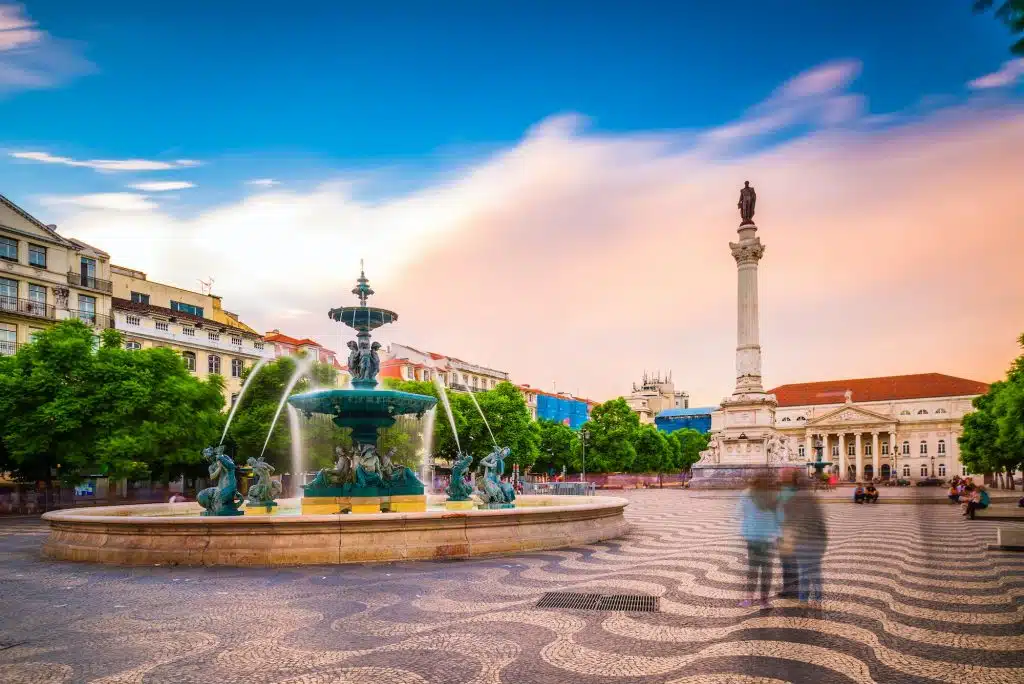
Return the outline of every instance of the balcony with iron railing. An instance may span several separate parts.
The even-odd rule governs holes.
[[[17,342],[2,340],[4,341],[0,341],[0,356],[11,356],[15,355],[22,344]]]
[[[0,312],[13,313],[31,317],[51,320],[55,320],[55,307],[39,301],[6,296],[0,296]]]
[[[114,328],[113,319],[109,316],[89,311],[75,310],[69,310],[69,318],[80,320],[94,327],[101,328]]]
[[[75,287],[90,289],[108,294],[112,294],[113,289],[111,281],[97,278],[91,275],[69,271],[67,275],[68,284]]]

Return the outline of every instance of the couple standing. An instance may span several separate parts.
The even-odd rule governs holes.
[[[774,552],[778,548],[782,570],[782,587],[781,598],[796,598],[805,603],[812,602],[817,603],[823,600],[821,563],[827,544],[827,527],[821,505],[803,483],[799,472],[793,471],[784,475],[782,487],[777,491],[767,473],[757,476],[744,493],[739,504],[741,535],[746,543],[748,555],[747,597],[740,606],[748,607],[758,603],[763,607],[768,607],[771,590]]]

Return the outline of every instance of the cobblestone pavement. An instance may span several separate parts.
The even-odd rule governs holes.
[[[826,506],[830,527],[823,610],[815,611],[776,598],[770,609],[740,608],[746,557],[737,535],[734,496],[695,496],[680,490],[626,492],[633,532],[622,539],[575,549],[484,560],[282,569],[181,568],[164,567],[124,568],[43,561],[38,553],[47,530],[37,519],[0,519],[0,680],[3,684],[82,682],[113,684],[216,682],[315,684],[645,682],[695,684],[806,682],[974,682],[991,684],[1024,682],[1024,554],[986,551],[998,522],[961,520],[953,506]],[[534,606],[544,591],[653,594],[661,597],[660,613],[626,613],[541,609]]]

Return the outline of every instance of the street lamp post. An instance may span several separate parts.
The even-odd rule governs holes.
[[[589,431],[585,429],[581,429],[580,433],[581,441],[582,470],[581,477],[581,481],[585,483],[586,481],[585,454],[585,448],[586,442],[590,435]]]

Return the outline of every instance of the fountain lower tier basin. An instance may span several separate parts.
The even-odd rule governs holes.
[[[230,517],[199,517],[200,507],[194,503],[129,505],[53,511],[42,515],[51,528],[42,553],[54,559],[128,565],[286,566],[464,558],[555,549],[590,544],[620,536],[629,530],[623,513],[628,500],[611,497],[547,496],[520,496],[514,509],[488,510],[429,510],[422,512],[351,515],[266,515]],[[298,500],[281,500],[281,508],[298,508]],[[444,497],[430,496],[430,505],[443,505]]]

